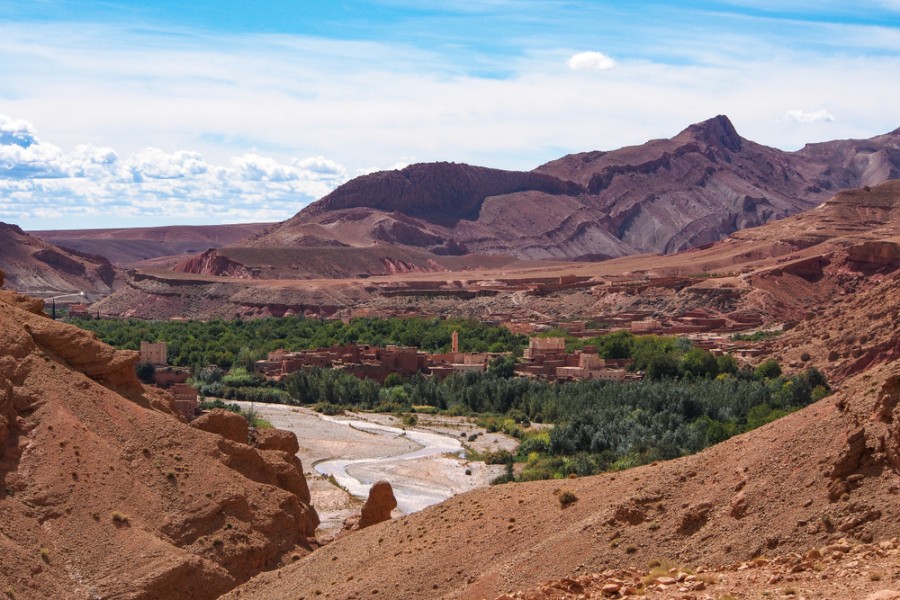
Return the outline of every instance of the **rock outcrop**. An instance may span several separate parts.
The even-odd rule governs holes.
[[[300,448],[296,434],[290,431],[279,429],[272,428],[268,429],[255,429],[253,435],[253,445],[261,450],[275,450],[294,455],[298,453]]]
[[[392,487],[389,482],[382,480],[374,483],[370,489],[368,497],[361,510],[360,515],[348,518],[344,524],[344,531],[356,531],[390,520],[392,511],[397,507],[397,502],[393,494]]]
[[[0,590],[15,598],[75,598],[114,597],[136,599],[171,597],[212,599],[262,571],[279,566],[308,553],[317,520],[300,467],[286,452],[257,450],[240,443],[187,426],[174,415],[165,396],[157,398],[133,380],[133,353],[113,351],[88,333],[40,315],[41,305],[6,292],[0,294],[0,513]]]
[[[226,439],[243,444],[247,444],[249,439],[249,426],[247,421],[242,415],[223,409],[214,409],[191,421],[190,426],[200,430],[218,434]]]
[[[385,521],[390,520],[392,510],[397,507],[397,502],[393,494],[392,487],[389,482],[381,480],[375,483],[370,489],[369,495],[361,510],[359,525],[360,529],[368,527]]]

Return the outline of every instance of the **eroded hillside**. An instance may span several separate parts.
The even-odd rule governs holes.
[[[41,303],[3,291],[0,295],[0,589],[11,598],[214,598],[261,571],[278,567],[307,553],[317,521],[300,468],[288,453],[259,449],[187,426],[172,410],[170,396],[141,387],[134,374],[135,352],[113,350],[88,333],[43,317]]]

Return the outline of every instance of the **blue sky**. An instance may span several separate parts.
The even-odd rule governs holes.
[[[808,142],[850,137],[868,137],[900,127],[900,0],[875,0],[858,2],[746,0],[695,2],[592,2],[584,0],[453,0],[255,1],[4,0],[0,8],[0,193],[0,219],[34,229],[280,220],[357,174],[423,161],[446,160],[525,170],[567,153],[621,147],[675,134],[689,124],[721,113],[729,115],[742,135],[761,143],[793,150]]]

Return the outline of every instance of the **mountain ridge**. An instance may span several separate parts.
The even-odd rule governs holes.
[[[519,259],[592,261],[643,253],[670,253],[714,242],[736,231],[766,223],[815,207],[839,190],[876,184],[900,176],[900,134],[892,132],[864,140],[839,140],[809,145],[795,152],[784,152],[742,138],[726,115],[690,125],[673,137],[609,151],[595,151],[567,155],[526,172],[506,171],[453,163],[426,163],[359,176],[284,221],[231,247],[282,248],[338,245],[364,249],[388,245],[429,252],[436,255],[507,255]]]

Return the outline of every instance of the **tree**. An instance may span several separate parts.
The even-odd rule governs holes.
[[[667,353],[659,352],[650,358],[646,371],[647,378],[653,380],[668,379],[677,377],[680,373],[678,364],[674,357]]]
[[[690,373],[696,377],[705,377],[715,375],[718,371],[716,358],[707,350],[700,348],[693,348],[684,355],[682,362],[682,368],[686,373]]]
[[[754,372],[755,377],[760,380],[767,379],[773,379],[779,377],[782,373],[781,367],[776,359],[770,359],[757,366]]]
[[[155,367],[150,363],[140,363],[135,366],[137,376],[140,381],[146,384],[150,384],[154,383],[155,371]]]
[[[495,358],[488,367],[488,372],[498,377],[505,378],[505,379],[514,376],[515,360],[512,356],[501,356]]]

